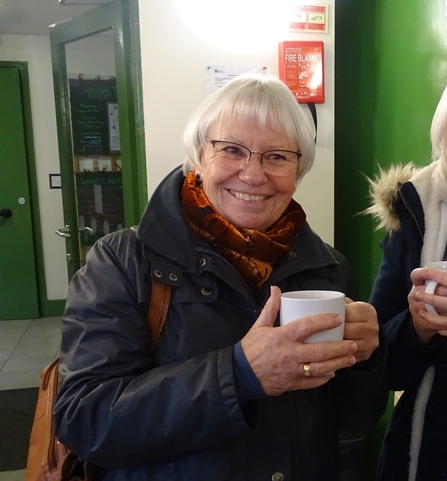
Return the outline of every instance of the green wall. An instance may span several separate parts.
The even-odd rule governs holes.
[[[385,167],[391,163],[412,161],[420,166],[430,162],[429,132],[432,115],[447,79],[447,9],[442,0],[419,0],[411,3],[406,0],[336,0],[335,71],[335,246],[346,255],[352,266],[359,290],[360,299],[367,300],[381,257],[379,242],[385,232],[374,232],[376,224],[370,217],[358,215],[368,204],[367,194],[368,184],[363,174],[372,176],[378,172],[378,165]]]
[[[385,232],[375,232],[376,223],[372,218],[357,214],[368,207],[368,184],[364,175],[373,176],[378,172],[378,166],[385,167],[393,163],[413,161],[416,165],[426,165],[431,159],[429,132],[432,116],[447,80],[447,8],[442,0],[336,0],[335,71],[335,247],[347,257],[352,266],[359,290],[360,299],[368,300],[371,288],[381,257],[379,242]],[[378,453],[385,426],[393,407],[392,392],[388,409],[381,421],[368,434],[367,456],[363,468],[362,481],[373,480]]]

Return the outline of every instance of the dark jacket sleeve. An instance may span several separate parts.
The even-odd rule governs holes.
[[[70,284],[66,308],[63,319],[60,371],[62,383],[54,413],[58,438],[80,457],[107,468],[151,463],[186,455],[207,448],[217,447],[249,429],[245,423],[237,398],[232,367],[233,346],[208,353],[199,357],[150,369],[152,365],[149,334],[146,323],[148,279],[138,278],[141,272],[150,272],[140,266],[146,259],[137,253],[138,247],[134,240],[112,234],[98,241],[88,254],[87,263],[74,277]],[[123,241],[125,246],[112,245]]]
[[[387,349],[383,334],[380,330],[379,337],[379,345],[367,361],[360,362],[351,367],[336,372],[335,378],[328,385],[332,386],[336,405],[340,416],[340,425],[342,433],[359,433],[373,426],[380,418],[385,411],[388,399],[389,391],[386,369],[386,357]],[[334,254],[339,263],[339,270],[345,286],[343,290],[347,296],[356,301],[357,295],[352,280],[351,270],[345,258],[335,250]]]
[[[383,257],[373,287],[370,302],[377,310],[379,321],[383,328],[385,338],[388,345],[388,371],[391,390],[404,390],[414,383],[419,383],[427,369],[438,357],[442,350],[442,339],[437,335],[429,345],[423,345],[419,340],[414,330],[411,315],[409,311],[407,298],[412,286],[410,275],[412,270],[419,266],[419,259],[420,253],[415,252],[414,243],[408,245],[405,239],[405,224],[402,230],[394,231],[391,235],[387,235],[381,243]]]

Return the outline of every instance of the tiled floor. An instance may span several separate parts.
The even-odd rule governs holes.
[[[30,320],[0,321],[0,390],[34,387],[38,387],[40,380],[40,373],[43,368],[58,356],[60,344],[60,336],[61,320],[59,316],[51,318],[43,318]],[[0,472],[0,481],[23,481],[25,477],[25,470],[18,471]]]

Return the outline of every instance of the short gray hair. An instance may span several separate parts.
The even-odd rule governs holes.
[[[288,137],[290,141],[298,143],[302,155],[299,160],[297,175],[299,181],[311,168],[314,160],[315,152],[315,130],[313,125],[305,114],[302,106],[298,102],[287,86],[275,76],[268,74],[243,74],[233,79],[224,86],[212,94],[199,105],[188,121],[184,131],[183,139],[186,152],[186,158],[182,168],[185,175],[200,165],[200,158],[206,144],[207,131],[218,121],[229,119],[236,115],[249,119],[255,119],[260,127],[264,127],[270,122]]]

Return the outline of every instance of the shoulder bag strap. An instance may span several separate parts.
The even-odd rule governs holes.
[[[152,284],[150,300],[147,317],[147,322],[151,335],[151,349],[153,353],[155,350],[165,322],[167,313],[169,306],[172,288],[170,285],[163,284],[152,278]]]

